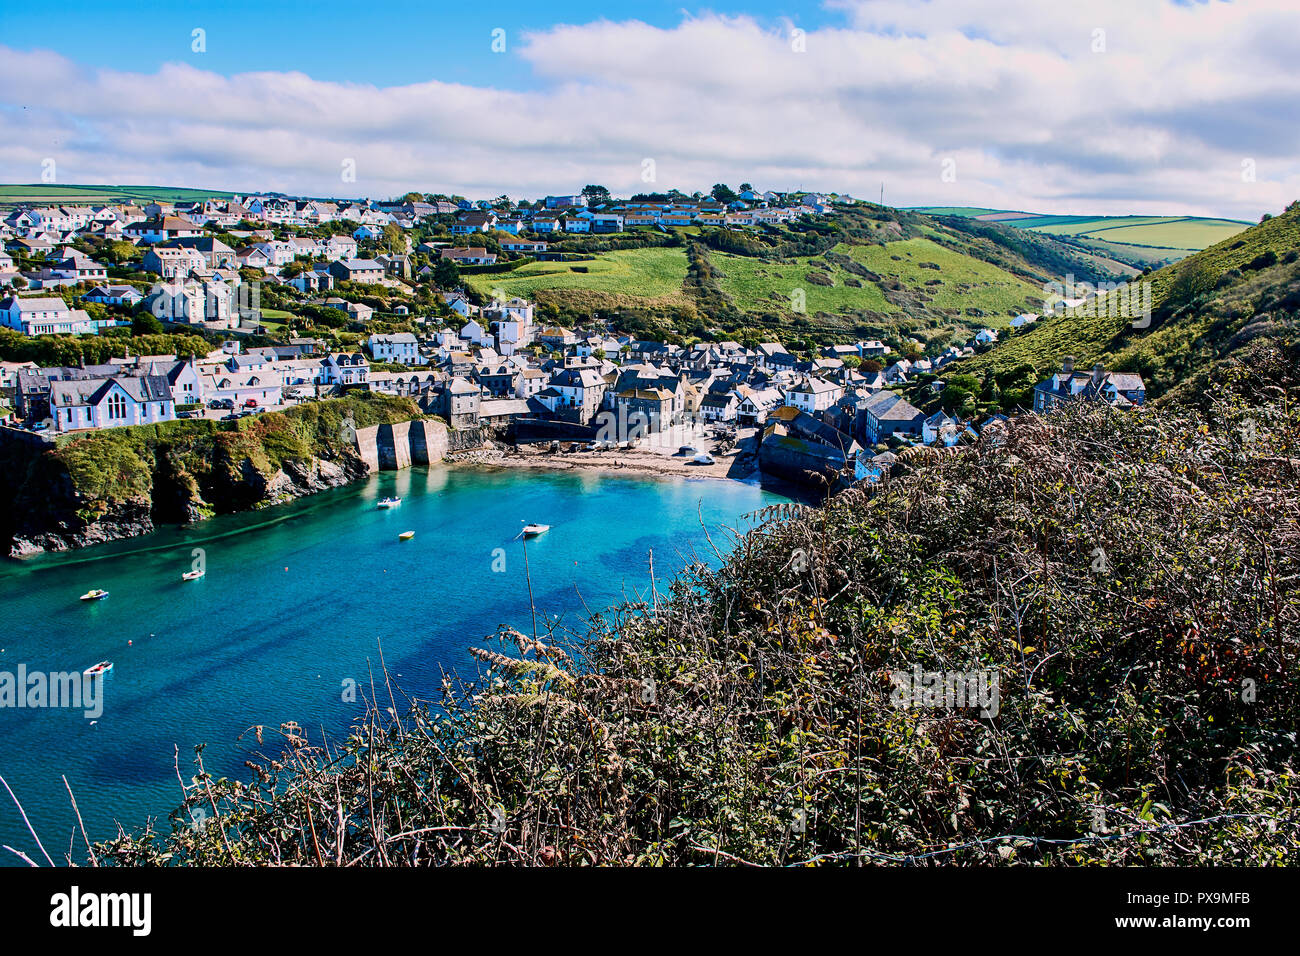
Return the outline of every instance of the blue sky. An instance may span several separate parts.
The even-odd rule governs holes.
[[[544,30],[558,23],[580,24],[601,20],[636,20],[664,28],[678,24],[686,7],[672,0],[546,0],[492,0],[475,4],[381,0],[371,3],[292,0],[130,4],[72,0],[59,4],[57,17],[43,4],[11,5],[0,15],[0,35],[10,42],[21,36],[24,46],[47,47],[89,66],[122,68],[125,60],[146,73],[169,61],[198,59],[191,49],[194,28],[206,30],[207,51],[202,58],[204,68],[226,75],[252,71],[302,71],[318,79],[392,86],[434,79],[526,90],[538,83],[530,68],[516,57],[494,55],[490,47],[493,29],[507,30],[507,48],[526,32]],[[812,4],[720,3],[691,10],[726,15],[748,15],[775,24],[788,21],[807,30],[843,21],[843,15]],[[129,58],[123,58],[123,40],[133,44]]]
[[[0,12],[0,181],[163,184],[324,196],[392,196],[411,190],[529,198],[600,182],[619,195],[670,187],[708,190],[715,182],[841,191],[903,205],[972,205],[1055,213],[1159,213],[1257,218],[1300,197],[1300,7],[1295,0],[1090,0],[1066,5],[1030,0],[833,0],[791,7],[755,0],[691,7],[659,0],[478,3],[89,3],[71,0],[56,7],[7,3]],[[206,52],[192,51],[194,29],[205,30]],[[494,29],[505,30],[505,52],[492,52]]]

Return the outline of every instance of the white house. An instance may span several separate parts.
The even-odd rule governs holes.
[[[785,399],[788,404],[810,414],[815,414],[831,407],[843,396],[843,386],[812,376],[807,376],[788,389]]]
[[[111,304],[132,306],[141,301],[144,296],[132,286],[99,285],[93,288],[81,297],[86,301],[96,302],[102,304]]]
[[[181,278],[188,276],[191,272],[205,270],[206,262],[202,253],[195,249],[182,247],[167,247],[165,248],[152,248],[145,254],[142,265],[145,271],[157,273],[164,279]]]
[[[411,365],[420,364],[420,359],[416,336],[411,333],[397,333],[393,334],[372,334],[369,339],[369,346],[373,360]]]
[[[84,310],[71,310],[62,298],[54,297],[43,298],[10,296],[0,300],[0,320],[4,325],[30,336],[46,334],[89,334],[97,331],[97,325]]]
[[[756,389],[752,388],[746,388],[736,409],[737,420],[742,426],[762,424],[766,419],[768,412],[780,406],[782,402],[781,392],[775,388]]]
[[[364,384],[368,381],[369,363],[363,353],[334,353],[327,356],[322,362],[322,384],[335,385],[349,385]]]
[[[494,339],[483,327],[478,321],[472,319],[460,329],[459,337],[481,347],[493,347]]]
[[[155,423],[174,419],[174,403],[170,386],[164,377],[155,375],[135,376],[104,377],[50,382],[50,410],[55,430],[60,432]]]
[[[230,400],[238,407],[248,407],[250,400],[256,406],[268,406],[282,404],[283,378],[274,368],[253,372],[241,372],[221,371],[204,377],[202,384],[203,394],[207,400]]]
[[[235,290],[223,281],[207,281],[173,281],[156,285],[150,295],[143,300],[143,306],[155,317],[162,321],[195,325],[211,323],[227,328],[237,328],[238,314],[235,301]]]

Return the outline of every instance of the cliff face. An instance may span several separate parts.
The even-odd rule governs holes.
[[[196,522],[218,514],[268,507],[350,483],[370,473],[358,456],[344,453],[339,459],[288,460],[268,474],[251,458],[219,461],[203,482],[179,467],[170,453],[158,456],[149,475],[149,490],[120,500],[106,500],[79,490],[68,471],[43,485],[49,493],[44,500],[12,514],[7,553],[17,559],[48,551],[62,551],[147,534],[160,524]]]
[[[9,556],[21,558],[48,551],[61,551],[149,533],[162,524],[186,524],[220,514],[260,509],[344,485],[380,470],[440,461],[448,448],[447,429],[440,421],[394,420],[413,411],[401,399],[363,396],[252,418],[229,429],[210,422],[175,422],[164,425],[89,434],[57,447],[15,441],[0,443],[0,523]]]

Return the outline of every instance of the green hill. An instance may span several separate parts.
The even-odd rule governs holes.
[[[1295,341],[1300,299],[1300,203],[1293,203],[1286,212],[1136,281],[1149,283],[1151,308],[1150,325],[1144,325],[1140,306],[1145,297],[1132,288],[1103,296],[1069,314],[1045,318],[1018,333],[1004,338],[990,350],[960,363],[957,371],[981,376],[1027,363],[1042,373],[1056,366],[1064,355],[1072,355],[1080,366],[1102,361],[1111,369],[1141,372],[1147,379],[1149,396],[1156,397],[1198,377],[1251,340],[1266,336],[1287,345]]]
[[[509,272],[466,274],[465,280],[481,294],[546,299],[545,292],[573,293],[569,296],[551,296],[551,301],[565,302],[576,308],[613,308],[625,301],[645,300],[661,304],[681,304],[686,301],[682,289],[687,269],[687,260],[683,248],[647,247],[596,253],[593,258],[580,261],[552,262],[531,262]]]
[[[0,185],[0,207],[24,204],[92,204],[198,201],[210,198],[227,199],[236,195],[230,192],[181,187],[50,184],[29,184],[25,185]]]
[[[942,217],[951,217],[982,222],[994,222],[1020,229],[1054,236],[1095,254],[1120,261],[1140,269],[1152,265],[1162,265],[1178,260],[1239,233],[1250,226],[1249,222],[1219,218],[1164,216],[1081,216],[1051,215],[976,207],[918,207],[914,211]]]
[[[914,336],[929,345],[966,340],[981,327],[1005,328],[1011,316],[1043,308],[1044,286],[1069,273],[1095,282],[1123,278],[1134,269],[1072,248],[1057,239],[995,224],[948,220],[867,204],[840,204],[830,216],[762,228],[751,233],[709,228],[602,238],[562,238],[552,243],[551,250],[592,256],[584,261],[530,263],[511,271],[467,275],[467,281],[483,296],[493,291],[534,297],[558,316],[576,320],[604,311],[617,311],[624,327],[639,334],[762,339],[774,337],[798,345],[875,336],[893,344]],[[641,241],[657,245],[635,248]]]

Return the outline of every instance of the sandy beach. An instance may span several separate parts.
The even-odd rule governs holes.
[[[676,426],[671,432],[641,440],[634,448],[601,451],[569,450],[570,442],[559,442],[560,451],[551,451],[549,443],[513,446],[494,446],[448,454],[445,460],[448,464],[516,468],[540,468],[556,470],[596,470],[611,473],[634,473],[702,478],[745,480],[756,476],[758,465],[753,451],[755,438],[752,432],[741,434],[734,448],[720,454],[714,439],[688,426]],[[692,455],[680,455],[677,450],[684,444],[714,457],[713,464],[695,464]]]

